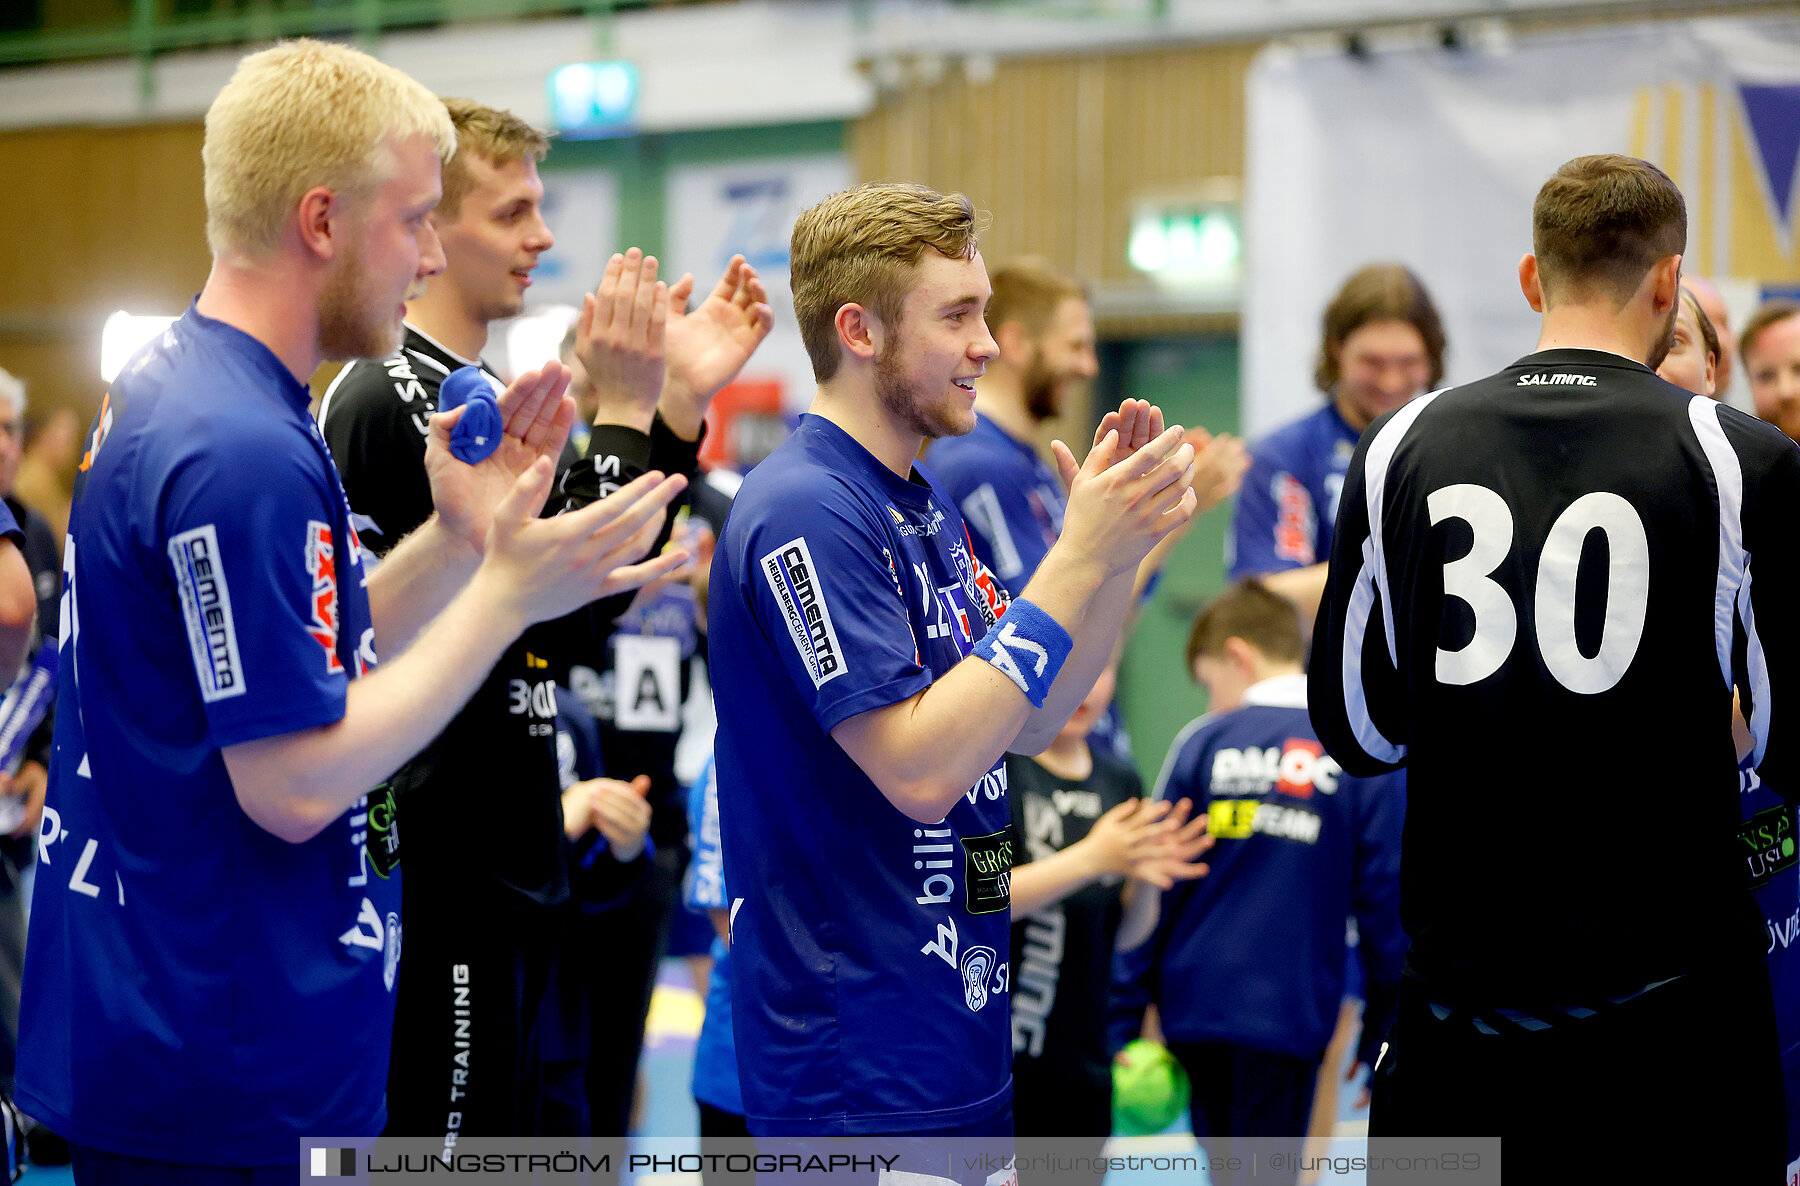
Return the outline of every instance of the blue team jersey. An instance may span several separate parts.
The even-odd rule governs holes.
[[[370,1136],[380,1133],[399,946],[397,840],[386,805],[359,805],[308,842],[290,845],[254,824],[239,807],[220,749],[341,720],[349,681],[376,662],[360,551],[336,472],[308,411],[309,393],[268,349],[245,333],[190,311],[128,365],[107,396],[86,443],[66,547],[57,717],[21,1017],[19,1105],[73,1142],[112,1152],[171,1161],[246,1166],[292,1164],[301,1135]]]
[[[851,716],[906,700],[961,661],[1006,606],[1005,593],[971,555],[957,507],[921,466],[910,481],[897,477],[832,422],[808,415],[794,434],[746,478],[725,525],[713,565],[710,652],[718,698],[717,771],[726,878],[732,887],[733,1014],[746,1115],[757,1135],[921,1132],[981,1123],[1010,1102],[1009,967],[1010,819],[1001,760],[937,824],[917,824],[893,806],[829,734]]]
[[[1061,534],[1067,496],[1060,478],[1029,443],[1015,439],[987,417],[978,417],[975,429],[964,436],[941,439],[928,450],[932,472],[962,512],[977,557],[1009,590],[1022,590]]]
[[[1768,966],[1775,1004],[1788,1111],[1788,1156],[1791,1166],[1800,1166],[1800,858],[1795,850],[1800,841],[1796,834],[1797,808],[1764,784],[1747,759],[1740,764],[1741,807],[1744,821],[1740,834],[1750,884],[1762,912],[1768,932]]]
[[[1228,569],[1232,579],[1313,565],[1328,558],[1339,497],[1349,463],[1360,436],[1329,400],[1321,409],[1270,434],[1252,448],[1250,464],[1238,495],[1232,528]]]
[[[703,1021],[695,1049],[692,1092],[696,1100],[735,1115],[744,1115],[744,1103],[739,1081],[731,1013],[730,947],[715,937],[710,950],[713,962],[708,984]],[[729,909],[728,891],[724,880],[717,791],[716,762],[709,760],[700,778],[691,786],[687,805],[691,858],[683,882],[683,905],[696,913]]]
[[[928,450],[932,472],[962,512],[976,558],[1010,591],[1021,592],[1061,534],[1068,496],[1061,479],[1030,443],[1014,438],[987,417],[979,417],[975,429],[964,436],[940,439]],[[1129,765],[1133,749],[1117,703],[1112,701],[1096,723],[1087,741],[1096,749]],[[1159,571],[1143,592],[1146,603],[1161,575]]]
[[[1406,944],[1398,911],[1398,878],[1404,802],[1403,774],[1360,779],[1344,774],[1319,744],[1307,715],[1303,674],[1270,679],[1250,688],[1242,708],[1196,721],[1176,739],[1160,780],[1158,798],[1191,799],[1217,841],[1206,857],[1211,873],[1164,892],[1157,934],[1145,947],[1164,1033],[1181,1041],[1226,1041],[1311,1059],[1322,1056],[1338,1017],[1346,965],[1346,917],[1357,918],[1364,971],[1372,982],[1397,985]]]

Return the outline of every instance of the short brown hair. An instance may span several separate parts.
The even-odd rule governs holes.
[[[1758,308],[1745,324],[1738,339],[1739,355],[1747,370],[1750,366],[1749,357],[1756,338],[1764,331],[1776,324],[1795,316],[1800,316],[1800,302],[1783,298],[1768,301]]]
[[[1034,338],[1042,336],[1057,308],[1068,299],[1087,301],[1087,292],[1079,282],[1054,270],[1041,260],[1021,258],[991,274],[992,295],[986,310],[986,321],[994,334],[1007,322],[1017,322]]]
[[[442,177],[443,196],[435,212],[454,219],[462,201],[475,185],[466,160],[472,155],[497,165],[528,159],[536,163],[544,159],[551,142],[548,135],[506,110],[489,107],[464,98],[443,98],[456,132],[459,152],[444,165]]]
[[[425,87],[397,69],[351,47],[297,38],[244,57],[206,113],[202,153],[208,242],[215,255],[229,248],[262,256],[278,247],[284,225],[304,193],[321,186],[357,199],[373,192],[392,166],[387,141],[417,134],[429,137],[442,161],[452,160],[457,140],[443,104]]]
[[[1324,312],[1322,342],[1314,377],[1319,390],[1329,392],[1342,376],[1340,354],[1345,341],[1356,329],[1373,322],[1396,320],[1411,324],[1421,335],[1430,363],[1429,388],[1435,388],[1443,377],[1446,340],[1439,314],[1421,281],[1407,268],[1397,263],[1377,263],[1364,266],[1347,279]]]
[[[1647,162],[1616,153],[1578,157],[1565,163],[1540,189],[1533,206],[1533,248],[1545,302],[1604,294],[1620,307],[1636,292],[1650,268],[1660,260],[1685,252],[1688,215],[1681,191],[1661,169]]]
[[[919,261],[928,248],[952,259],[973,259],[978,250],[979,222],[971,200],[959,193],[944,194],[921,184],[870,183],[833,195],[799,215],[791,236],[791,289],[799,328],[818,382],[828,381],[836,372],[840,361],[834,318],[845,304],[864,305],[887,326],[897,326]]]
[[[1298,610],[1292,602],[1268,589],[1259,579],[1247,578],[1230,586],[1196,616],[1187,641],[1186,656],[1188,671],[1192,671],[1199,656],[1216,657],[1224,655],[1226,639],[1240,637],[1270,659],[1279,662],[1297,662],[1304,658],[1304,645]]]

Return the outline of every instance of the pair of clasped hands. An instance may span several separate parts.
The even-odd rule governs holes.
[[[519,614],[520,625],[560,617],[598,599],[634,589],[678,569],[692,558],[680,547],[644,559],[659,533],[668,507],[686,488],[687,478],[650,471],[591,504],[550,518],[541,518],[559,456],[576,417],[575,401],[567,395],[572,372],[557,361],[517,377],[497,400],[503,434],[497,449],[474,465],[458,460],[450,450],[451,436],[467,405],[431,417],[425,461],[435,507],[444,524],[480,558],[475,578],[491,583]],[[773,319],[762,283],[741,256],[734,258],[708,298],[690,312],[691,275],[671,286],[656,279],[657,261],[636,250],[612,257],[598,290],[584,298],[575,350],[599,397],[596,424],[623,424],[646,432],[659,412],[676,435],[696,440],[709,402],[738,372],[770,330]]]

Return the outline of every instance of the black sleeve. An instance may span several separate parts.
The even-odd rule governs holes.
[[[340,474],[352,511],[363,518],[357,525],[362,541],[378,555],[384,555],[428,518],[434,509],[424,463],[429,419],[435,408],[436,390],[417,379],[394,379],[379,362],[353,362],[330,388],[321,408],[320,428]]]
[[[658,413],[648,434],[620,425],[602,425],[594,428],[586,456],[563,472],[556,494],[545,508],[548,515],[587,506],[652,470],[693,478],[698,468],[698,453],[706,432],[691,443],[673,433]],[[591,653],[593,640],[602,643],[613,622],[629,608],[634,592],[628,591],[596,602],[561,621],[561,631],[574,630],[588,635],[589,646],[579,649]],[[674,515],[669,514],[648,554],[653,557],[667,544],[673,531]]]
[[[1800,624],[1792,611],[1800,592],[1800,556],[1793,547],[1792,511],[1800,502],[1800,450],[1759,425],[1747,426],[1721,415],[1721,424],[1743,460],[1742,527],[1746,564],[1737,605],[1734,646],[1734,682],[1741,690],[1743,712],[1755,736],[1754,763],[1766,784],[1792,802],[1800,801],[1800,773],[1791,768],[1796,761],[1791,698],[1800,696]]]
[[[1394,769],[1406,762],[1406,738],[1399,726],[1403,716],[1400,671],[1389,649],[1389,627],[1396,615],[1393,606],[1384,603],[1384,540],[1372,538],[1369,501],[1385,492],[1367,490],[1365,464],[1369,450],[1389,416],[1373,423],[1361,440],[1348,468],[1335,524],[1326,585],[1317,618],[1307,665],[1309,714],[1320,741],[1347,773],[1366,776]]]

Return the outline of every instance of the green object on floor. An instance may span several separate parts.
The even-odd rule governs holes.
[[[1186,1111],[1190,1100],[1190,1084],[1184,1069],[1162,1044],[1142,1039],[1127,1044],[1113,1064],[1114,1092],[1114,1132],[1124,1135],[1147,1135],[1161,1132]]]

